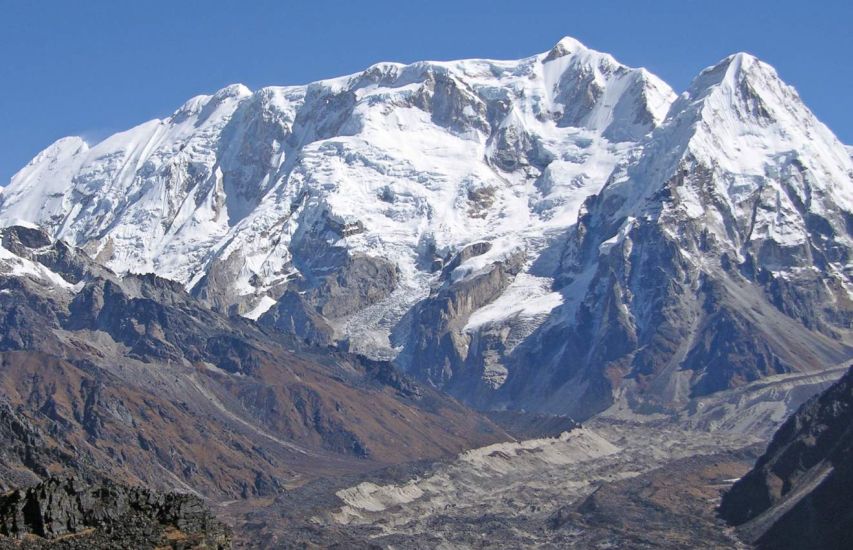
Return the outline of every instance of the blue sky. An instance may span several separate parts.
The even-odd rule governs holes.
[[[306,1],[131,1],[0,0],[0,185],[51,141],[66,135],[82,135],[92,142],[151,118],[166,116],[192,95],[210,92],[237,81],[254,88],[266,85],[295,84],[355,72],[381,60],[408,62],[424,59],[453,59],[470,57],[517,58],[547,50],[563,36],[571,36],[632,66],[645,66],[681,92],[698,71],[735,51],[749,51],[775,66],[785,80],[796,87],[809,106],[845,143],[853,143],[853,110],[849,96],[853,85],[853,31],[853,1],[831,0],[809,3],[789,0],[523,1],[488,0]]]

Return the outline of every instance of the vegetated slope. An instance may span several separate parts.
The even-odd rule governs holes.
[[[34,228],[13,227],[3,230],[0,259],[0,435],[3,439],[0,483],[17,487],[68,469],[92,480],[102,476],[152,487],[176,488],[213,497],[269,495],[317,475],[369,469],[385,464],[439,456],[507,437],[487,420],[433,390],[417,386],[388,365],[329,349],[310,348],[294,339],[239,318],[230,319],[199,305],[179,284],[151,275],[119,278],[78,251]]]

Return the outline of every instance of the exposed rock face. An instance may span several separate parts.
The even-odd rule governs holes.
[[[65,250],[75,261],[50,263],[53,267],[86,265],[81,251],[13,227],[2,232],[9,242],[20,233],[21,257],[0,246],[0,485],[26,484],[59,471],[75,471],[90,479],[94,471],[116,480],[162,488],[179,487],[213,497],[244,498],[274,494],[297,480],[333,472],[360,471],[392,463],[456,453],[470,445],[508,437],[494,424],[435,391],[418,386],[387,362],[373,361],[332,349],[308,346],[293,337],[237,317],[228,318],[199,304],[180,284],[151,275],[119,277],[100,268],[67,274],[49,269],[39,258],[53,258],[51,250]]]
[[[315,280],[313,284],[306,282],[303,294],[305,300],[312,306],[315,311],[328,320],[334,321],[348,316],[389,296],[398,284],[396,267],[388,261],[361,254],[348,255],[340,251],[340,264],[323,265],[314,258],[310,269],[306,269]]]
[[[26,539],[23,548],[109,549],[116,548],[137,548],[226,549],[231,547],[231,530],[214,518],[200,498],[192,495],[172,493],[158,494],[139,487],[127,487],[107,481],[89,485],[77,478],[49,478],[44,482],[26,489],[17,489],[0,497],[0,548],[18,548],[9,538]]]
[[[762,548],[784,549],[817,548],[836,549],[847,548],[853,534],[853,502],[850,497],[853,492],[853,369],[837,383],[802,406],[777,432],[766,450],[749,473],[739,480],[723,498],[719,513],[729,522],[740,526],[738,531],[744,538]]]
[[[18,413],[4,401],[0,401],[0,439],[3,443],[0,453],[0,491],[13,487],[33,483],[50,475],[50,470],[58,467],[73,470],[82,476],[93,474],[72,453],[49,445],[50,438],[34,423],[22,414]]]
[[[283,332],[296,335],[315,345],[322,346],[332,345],[334,341],[334,330],[325,318],[312,307],[302,295],[294,291],[286,291],[274,306],[260,317],[259,323],[265,326],[269,326]]]
[[[521,270],[524,259],[524,250],[516,250],[469,273],[464,273],[464,266],[468,260],[484,255],[492,248],[488,243],[476,243],[463,249],[444,267],[441,277],[442,283],[424,300],[412,309],[401,323],[400,328],[406,339],[403,344],[407,367],[429,382],[463,398],[472,399],[486,382],[483,375],[482,361],[470,355],[471,335],[465,332],[465,326],[473,312],[495,300]]]

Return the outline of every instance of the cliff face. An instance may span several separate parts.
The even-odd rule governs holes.
[[[784,549],[805,548],[848,548],[853,536],[853,411],[853,369],[843,378],[820,395],[803,405],[778,431],[764,454],[749,473],[737,482],[723,498],[719,513],[728,521],[738,526],[742,536],[762,548]]]
[[[26,539],[25,548],[103,549],[124,548],[175,548],[224,549],[231,547],[231,533],[229,528],[214,518],[200,498],[192,495],[172,493],[158,494],[139,487],[129,487],[106,481],[90,485],[76,478],[50,478],[41,484],[25,489],[17,489],[0,497],[0,548],[18,548],[14,539]]]

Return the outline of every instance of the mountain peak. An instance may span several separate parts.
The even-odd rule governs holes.
[[[560,39],[554,47],[557,48],[557,47],[562,48],[569,52],[584,49],[588,49],[584,44],[577,39],[573,37],[569,36],[565,36]]]
[[[761,63],[766,65],[755,56],[747,52],[742,51],[731,54],[719,62],[718,65],[726,65],[735,68],[736,70],[747,69],[756,63]]]
[[[744,82],[749,82],[749,86],[753,91],[777,93],[781,90],[792,91],[790,87],[781,82],[775,68],[750,54],[742,51],[728,56],[716,64],[704,69],[692,82],[686,93],[688,97],[695,99],[707,96],[715,89],[721,88],[733,91],[743,88]]]
[[[705,220],[705,229],[716,227],[722,241],[726,239],[732,227],[715,223],[723,219],[747,220],[734,250],[745,242],[769,240],[789,248],[808,242],[809,235],[803,218],[817,214],[831,221],[834,234],[845,235],[844,222],[836,209],[853,210],[852,166],[847,151],[830,131],[816,119],[793,88],[782,81],[773,67],[746,53],[735,53],[701,72],[689,87],[671,107],[664,123],[657,128],[644,146],[646,152],[624,172],[625,178],[614,178],[613,190],[630,197],[620,215],[642,217],[634,208],[640,197],[655,197],[644,212],[661,212],[661,188],[675,184],[678,216],[707,218],[710,204],[722,196],[726,211]],[[701,174],[708,177],[686,178],[685,174]],[[773,259],[765,264],[778,268]],[[754,206],[761,200],[763,210]]]
[[[240,98],[249,96],[253,93],[248,87],[241,83],[235,83],[222,88],[213,95],[213,99],[220,101],[232,98]]]
[[[716,66],[719,71],[724,71],[725,79],[735,82],[754,74],[761,74],[771,76],[778,79],[778,75],[773,67],[754,56],[745,52],[739,52],[728,56],[719,62]]]
[[[174,123],[187,117],[199,114],[203,109],[211,110],[231,99],[240,100],[251,96],[253,92],[246,86],[240,83],[236,83],[227,86],[217,91],[211,95],[204,94],[195,96],[188,100],[172,114],[170,118]]]
[[[586,46],[573,37],[565,36],[556,43],[546,55],[544,61],[549,61],[579,52],[589,50]]]
[[[750,134],[775,135],[774,144],[780,141],[791,142],[791,134],[801,134],[820,125],[800,98],[795,89],[783,82],[773,67],[748,53],[740,52],[728,56],[716,64],[704,69],[671,107],[665,125],[669,127],[676,142],[687,143],[687,134],[693,135],[696,131],[713,133],[718,136],[711,141],[717,144],[715,148],[730,148],[739,140]],[[746,151],[755,149],[741,142]],[[761,155],[747,155],[757,159]],[[832,136],[821,136],[831,141]]]

